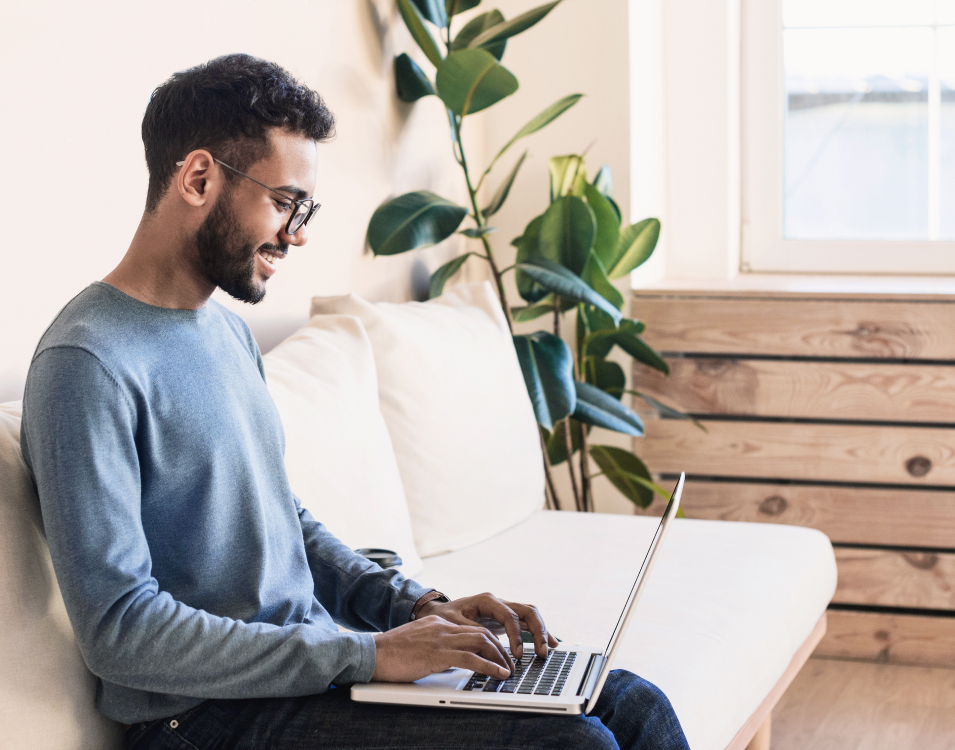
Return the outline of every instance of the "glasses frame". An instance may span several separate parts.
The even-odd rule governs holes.
[[[321,208],[321,204],[311,199],[293,199],[281,192],[260,182],[254,178],[214,157],[213,158],[214,162],[248,179],[275,194],[283,198],[284,202],[295,208],[286,224],[285,231],[289,236],[293,236],[300,229],[308,224],[314,214]],[[298,206],[308,206],[309,209],[300,225],[293,230],[291,227],[292,222],[299,214]],[[185,161],[178,161],[175,166],[182,167]]]

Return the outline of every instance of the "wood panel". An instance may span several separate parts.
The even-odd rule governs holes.
[[[646,436],[635,441],[635,450],[653,471],[664,473],[685,472],[702,475],[922,485],[955,485],[955,429],[938,428],[757,422],[703,421],[708,432],[704,432],[691,422],[679,420],[654,420],[646,423]]]
[[[634,298],[634,316],[648,324],[644,339],[658,351],[743,354],[752,353],[787,356],[955,360],[955,302],[878,301],[865,299],[683,297],[678,292],[663,297],[638,294]]]
[[[692,478],[687,481],[682,500],[682,507],[687,517],[714,520],[781,523],[820,529],[834,542],[940,548],[955,548],[955,493],[916,489],[904,490],[698,481]],[[657,498],[652,506],[639,514],[661,516],[666,504]]]
[[[955,618],[912,615],[902,615],[830,610],[828,614],[828,631],[813,655],[819,656],[873,660],[878,662],[955,668]]]
[[[877,549],[836,548],[835,553],[838,569],[838,585],[833,601],[838,603],[934,609],[955,609],[955,554],[928,552],[916,550],[904,551]]]
[[[638,389],[676,408],[688,413],[819,419],[850,419],[880,421],[955,423],[955,367],[931,365],[877,364],[759,360],[669,358],[670,377],[637,363],[634,370],[634,380]]]

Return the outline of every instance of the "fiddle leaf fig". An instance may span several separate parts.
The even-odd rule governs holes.
[[[593,305],[600,308],[619,321],[621,316],[620,312],[576,275],[561,265],[538,255],[517,264],[517,268],[528,277],[535,281],[543,288],[558,295],[562,298]]]
[[[485,171],[489,172],[498,159],[518,140],[540,130],[558,117],[575,104],[582,98],[583,94],[572,94],[559,100],[541,112],[521,128],[505,145],[493,159],[490,167]]]
[[[538,423],[550,430],[558,422],[573,412],[576,405],[576,393],[573,377],[573,358],[570,349],[562,339],[547,332],[539,331],[529,335],[514,336],[513,340],[526,385]]]
[[[448,16],[444,0],[412,0],[423,17],[439,28],[444,28],[448,22]]]
[[[606,393],[598,387],[587,382],[575,381],[576,393],[576,407],[572,416],[580,422],[634,436],[643,436],[644,426],[639,416],[615,397]]]
[[[593,248],[596,231],[596,221],[593,210],[580,198],[568,195],[555,200],[543,215],[539,237],[539,252],[544,257],[560,263],[575,274],[582,273]]]
[[[651,255],[657,243],[660,232],[660,221],[655,218],[648,218],[636,224],[631,225],[621,232],[613,263],[608,264],[610,278],[614,279],[623,277],[646,261]]]
[[[654,483],[649,471],[642,461],[632,453],[623,449],[611,446],[593,445],[590,449],[590,455],[615,487],[627,498],[642,508],[650,507],[655,493],[668,498],[669,492]]]
[[[561,0],[554,1],[530,10],[510,20],[497,24],[478,35],[469,43],[469,47],[474,48],[490,45],[509,38],[525,31],[544,18]]]
[[[504,22],[504,15],[497,9],[473,17],[457,34],[451,44],[451,51],[467,48],[470,42],[481,33],[496,25]],[[500,62],[506,47],[506,39],[486,47],[484,48]]]
[[[413,102],[425,96],[435,94],[433,86],[421,69],[405,52],[395,58],[395,76],[397,93],[400,100],[408,103]]]
[[[436,76],[436,84],[438,95],[451,111],[461,117],[483,110],[515,92],[518,88],[518,82],[511,72],[499,64],[490,53],[482,49],[464,49],[451,52],[445,60],[439,65]]]
[[[591,185],[585,185],[585,194],[587,202],[594,213],[597,224],[597,230],[594,243],[594,253],[600,262],[605,274],[608,266],[616,260],[616,253],[620,238],[620,220],[607,199],[598,189]]]
[[[375,255],[394,255],[418,248],[433,245],[445,239],[455,232],[467,213],[466,209],[428,191],[417,191],[402,195],[379,206],[372,216],[368,226],[367,239]]]
[[[463,265],[471,255],[477,255],[469,252],[455,258],[437,269],[430,279],[429,290],[429,300],[441,295],[445,284]]]
[[[565,155],[551,158],[549,165],[551,180],[551,202],[555,201],[560,197],[571,195],[578,196],[584,196],[586,184],[586,170],[583,163],[583,157],[576,155]]]
[[[437,67],[441,64],[443,57],[434,38],[431,34],[417,5],[411,0],[397,0],[399,10],[407,28],[416,42],[428,58],[431,63]]]
[[[528,151],[525,150],[514,166],[509,174],[498,188],[487,207],[482,210],[482,214],[486,218],[496,213],[502,206],[508,195],[519,170],[527,157]]]

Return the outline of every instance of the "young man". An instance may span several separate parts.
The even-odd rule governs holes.
[[[244,55],[229,55],[175,75],[153,93],[141,127],[150,177],[144,216],[123,260],[105,279],[86,288],[63,309],[39,342],[23,396],[22,449],[38,490],[54,566],[83,658],[99,679],[96,700],[101,713],[127,725],[128,748],[574,747],[686,748],[684,737],[667,699],[654,686],[627,672],[614,672],[592,718],[552,717],[491,712],[457,712],[351,703],[344,685],[371,680],[410,681],[455,665],[505,677],[512,665],[499,640],[475,621],[486,616],[504,625],[513,652],[522,652],[520,629],[530,630],[538,655],[556,643],[534,607],[482,595],[452,601],[353,553],[303,509],[290,489],[283,465],[284,434],[265,385],[260,351],[242,320],[209,299],[217,286],[243,302],[256,303],[291,246],[303,246],[315,211],[316,145],[331,135],[333,119],[319,96],[276,65]],[[336,622],[356,632],[339,633]]]

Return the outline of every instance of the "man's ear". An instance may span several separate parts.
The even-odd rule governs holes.
[[[220,187],[220,171],[213,169],[214,159],[209,152],[201,149],[190,153],[180,165],[180,169],[176,176],[176,186],[180,195],[191,207],[202,207],[214,198]]]

